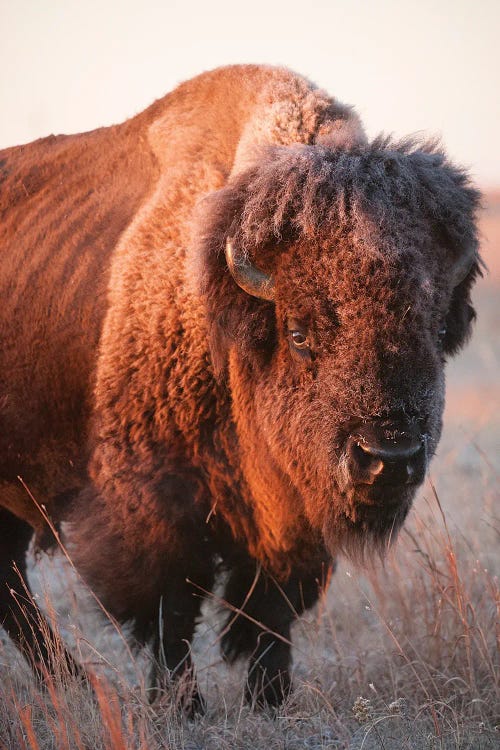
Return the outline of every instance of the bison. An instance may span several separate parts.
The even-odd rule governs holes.
[[[443,409],[445,361],[467,341],[474,315],[469,293],[480,271],[476,225],[479,196],[464,170],[451,164],[439,146],[415,140],[367,139],[356,113],[284,67],[233,66],[206,73],[185,83],[125,123],[79,135],[50,137],[1,152],[0,465],[0,620],[39,670],[48,659],[50,636],[33,627],[29,602],[22,614],[10,592],[20,587],[13,563],[24,574],[26,549],[34,529],[38,546],[50,546],[50,536],[35,498],[62,528],[75,565],[110,612],[121,622],[131,621],[137,642],[152,641],[173,672],[192,670],[188,649],[200,608],[200,592],[210,593],[219,566],[226,571],[223,599],[230,605],[220,644],[227,660],[250,657],[247,690],[249,700],[278,705],[290,688],[290,628],[295,616],[315,604],[339,552],[361,558],[395,539],[439,442]]]

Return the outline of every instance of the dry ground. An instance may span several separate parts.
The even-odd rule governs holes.
[[[386,564],[361,571],[342,563],[327,595],[315,611],[295,624],[295,694],[276,717],[251,712],[242,701],[243,670],[229,670],[221,663],[217,647],[217,608],[209,603],[194,646],[201,688],[209,701],[206,715],[193,721],[180,718],[174,708],[174,690],[167,688],[152,706],[147,699],[147,664],[144,656],[132,657],[120,635],[98,615],[66,564],[43,561],[30,576],[42,603],[49,583],[51,603],[58,613],[62,632],[102,675],[92,695],[87,686],[72,678],[49,683],[47,689],[34,685],[29,672],[7,643],[0,650],[0,750],[111,748],[115,750],[154,750],[158,748],[283,750],[331,748],[399,749],[469,748],[477,750],[500,747],[498,580],[500,521],[497,502],[500,465],[500,433],[498,367],[500,358],[498,293],[500,289],[500,193],[490,196],[482,220],[483,252],[491,274],[478,285],[475,295],[479,316],[475,336],[466,353],[449,367],[446,425],[440,449],[411,518]]]

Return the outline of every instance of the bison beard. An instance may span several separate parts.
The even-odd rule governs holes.
[[[444,401],[444,362],[467,340],[474,315],[469,292],[479,272],[475,218],[479,197],[464,174],[434,145],[378,139],[368,144],[356,114],[295,74],[281,68],[238,66],[210,72],[186,83],[127,123],[77,136],[50,138],[0,153],[2,230],[0,393],[0,531],[0,619],[35,665],[47,659],[47,638],[29,628],[7,590],[18,587],[11,562],[25,572],[25,552],[33,527],[40,547],[48,544],[47,528],[16,477],[20,476],[57,523],[64,521],[65,538],[77,567],[115,618],[132,621],[138,642],[152,641],[173,674],[192,670],[189,652],[202,592],[211,592],[218,566],[227,570],[223,597],[230,607],[220,640],[226,659],[250,658],[246,695],[252,702],[278,704],[290,690],[290,626],[297,615],[313,605],[325,587],[335,557],[340,551],[360,558],[391,543],[404,520],[439,439]]]

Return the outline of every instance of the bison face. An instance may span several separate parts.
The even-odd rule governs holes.
[[[273,231],[282,241],[263,241],[256,251],[248,250],[249,237],[233,226],[226,252],[227,265],[240,290],[233,289],[217,319],[212,347],[213,357],[227,356],[227,377],[239,447],[239,460],[247,486],[281,544],[287,528],[305,517],[312,528],[321,530],[329,549],[362,553],[369,542],[381,548],[401,526],[439,440],[444,402],[444,360],[466,340],[474,315],[468,293],[478,271],[473,216],[477,195],[464,185],[464,176],[423,153],[391,155],[371,154],[364,164],[365,175],[357,189],[353,188],[353,155],[348,180],[332,166],[326,201],[327,166],[316,171],[315,191],[303,177],[301,201],[278,233],[276,214],[287,217],[276,195],[258,199],[271,212]],[[429,174],[448,191],[446,207],[440,213],[421,197],[428,194]],[[413,161],[428,168],[419,191],[419,173]],[[274,184],[286,193],[284,174],[274,176]],[[373,171],[380,184],[367,193]],[[250,193],[243,213],[256,197]],[[258,241],[262,227],[254,225]]]

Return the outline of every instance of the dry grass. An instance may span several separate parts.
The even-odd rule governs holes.
[[[4,676],[0,694],[0,747],[15,750],[102,748],[110,749],[201,748],[226,749],[239,748],[305,748],[498,748],[499,696],[497,609],[500,602],[498,583],[490,569],[499,534],[489,526],[467,537],[448,527],[430,483],[421,499],[421,508],[388,561],[362,574],[342,565],[327,597],[315,611],[295,624],[295,694],[276,717],[250,712],[242,699],[243,670],[230,671],[221,664],[217,650],[216,609],[208,606],[202,631],[198,635],[195,654],[202,688],[208,699],[208,714],[193,721],[181,718],[176,709],[176,692],[190,686],[166,687],[152,705],[148,702],[146,657],[131,659],[113,626],[104,624],[85,602],[78,607],[93,620],[92,647],[82,629],[74,627],[71,638],[82,655],[99,672],[91,687],[64,672],[47,679],[46,688],[33,684],[29,670],[17,660],[9,664],[13,652],[7,645],[0,654]],[[61,602],[58,621],[69,620]]]
[[[329,592],[319,606],[294,626],[295,692],[276,717],[250,711],[243,701],[244,668],[227,669],[218,653],[216,607],[205,604],[205,617],[193,649],[201,688],[209,703],[205,716],[190,720],[181,717],[176,708],[180,693],[190,685],[166,686],[151,705],[147,690],[148,656],[131,654],[124,636],[97,611],[66,563],[45,560],[32,571],[31,582],[43,608],[53,614],[64,637],[96,674],[91,687],[61,670],[43,686],[34,684],[30,671],[7,642],[0,649],[0,750],[99,749],[114,750],[199,749],[216,750],[280,750],[342,748],[394,750],[460,749],[483,750],[500,747],[498,577],[500,522],[495,504],[498,499],[500,414],[496,384],[499,358],[497,296],[499,286],[500,198],[491,204],[484,222],[486,256],[493,273],[476,293],[480,316],[477,333],[467,353],[449,369],[447,427],[431,473],[399,542],[385,563],[360,572],[343,562],[332,582]]]

